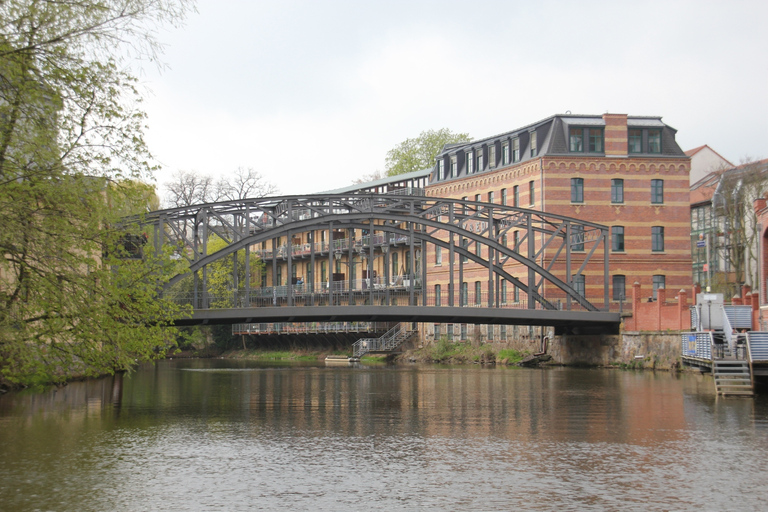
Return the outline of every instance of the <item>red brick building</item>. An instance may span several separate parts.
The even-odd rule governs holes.
[[[586,115],[564,114],[551,117],[509,132],[471,142],[446,146],[438,158],[426,190],[427,195],[498,203],[577,218],[610,226],[610,301],[615,304],[630,297],[633,283],[639,282],[650,298],[661,287],[668,289],[667,298],[672,299],[680,289],[691,290],[691,270],[689,182],[690,160],[675,141],[676,130],[663,122],[660,117],[641,117],[622,114]],[[604,271],[602,265],[589,263],[582,271],[570,276],[559,275],[597,307],[605,307],[603,291]],[[463,288],[486,290],[488,270],[468,262],[465,270]],[[432,249],[427,254],[429,281],[435,283],[447,282],[449,269]],[[576,270],[588,251],[576,238],[572,248]],[[504,286],[502,302],[514,302],[524,295],[519,289]],[[509,247],[527,252],[526,243],[514,232],[506,241]],[[508,263],[508,270],[522,281],[526,281],[526,273],[519,263]],[[562,296],[560,290],[544,283],[542,295],[554,299]],[[554,256],[548,249],[540,256],[545,266]],[[552,272],[563,274],[565,269],[555,265]]]

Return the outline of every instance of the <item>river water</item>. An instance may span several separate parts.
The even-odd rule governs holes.
[[[711,379],[700,375],[606,370],[408,366],[356,367],[315,365],[273,365],[221,360],[176,360],[145,366],[129,376],[82,383],[43,393],[27,392],[0,396],[0,510],[91,511],[204,510],[768,510],[768,401],[765,394],[754,399],[723,399],[715,396]]]

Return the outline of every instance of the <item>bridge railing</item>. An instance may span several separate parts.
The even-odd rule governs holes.
[[[422,290],[418,278],[413,284],[406,278],[398,280],[395,286],[377,285],[372,289],[365,283],[356,283],[352,289],[348,281],[334,283],[330,292],[327,283],[308,285],[289,285],[253,289],[247,292],[243,290],[226,292],[222,294],[180,293],[173,294],[166,292],[165,299],[184,305],[191,305],[196,309],[213,309],[254,307],[263,308],[288,306],[289,292],[293,306],[353,306],[370,305],[446,307],[486,308],[490,307],[504,309],[545,309],[539,302],[535,302],[531,308],[523,293],[519,293],[517,301],[513,292],[505,294],[494,292],[490,298],[488,292],[469,292],[465,294],[458,290],[454,293],[452,305],[449,292],[442,292],[437,295],[433,289]],[[562,298],[554,298],[548,301],[559,310],[586,310],[574,301],[569,304]]]
[[[233,324],[232,329],[232,335],[257,334],[319,334],[342,333],[377,333],[384,332],[392,327],[391,322],[271,322],[269,323],[245,323]]]

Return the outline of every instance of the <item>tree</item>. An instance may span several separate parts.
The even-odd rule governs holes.
[[[358,185],[385,178],[385,174],[380,170],[376,170],[368,174],[366,174],[352,181],[353,184]]]
[[[85,0],[76,2],[52,0],[6,0],[0,4],[0,208],[0,249],[5,257],[0,260],[0,386],[62,381],[75,374],[91,376],[127,369],[136,362],[161,356],[170,337],[166,326],[183,312],[179,306],[160,300],[156,294],[175,266],[168,249],[156,253],[139,226],[120,225],[122,214],[139,213],[152,206],[153,192],[139,181],[150,179],[154,166],[143,136],[145,116],[131,63],[157,59],[161,47],[153,35],[161,25],[179,23],[191,7],[185,0]]]
[[[246,275],[246,267],[245,250],[235,252],[236,263],[229,257],[218,260],[210,264],[208,268],[208,292],[211,298],[210,306],[214,308],[235,307],[235,298],[240,296],[245,290],[246,279],[251,290],[260,287],[262,271],[264,263],[255,253],[249,253],[248,275]],[[207,253],[212,254],[226,247],[228,243],[215,235],[211,235],[208,240],[207,247]]]
[[[172,181],[164,183],[164,188],[166,189],[165,202],[168,207],[184,207],[194,205],[221,201],[263,197],[276,194],[277,190],[276,186],[267,180],[252,168],[238,167],[233,177],[223,177],[216,182],[212,177],[189,171],[177,171],[172,176]]]
[[[445,127],[436,131],[432,130],[423,131],[418,137],[407,139],[390,150],[386,156],[385,166],[387,177],[425,169],[433,166],[436,157],[446,144],[452,144],[472,141],[468,133],[455,134]]]
[[[723,290],[728,294],[738,294],[741,284],[748,284],[754,287],[758,285],[759,259],[759,242],[760,232],[758,219],[754,206],[754,201],[762,197],[768,187],[768,162],[745,159],[740,166],[722,173],[720,185],[713,198],[713,207],[719,220],[718,230],[722,229],[722,235],[716,234],[717,239],[723,238],[716,248],[723,256],[730,274],[729,281],[730,285],[728,290]]]

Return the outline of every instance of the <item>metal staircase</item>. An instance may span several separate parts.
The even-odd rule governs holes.
[[[724,396],[754,396],[754,391],[751,367],[747,355],[746,346],[742,343],[746,342],[746,336],[740,339],[736,336],[731,335],[729,320],[726,316],[726,326],[730,329],[723,332],[713,332],[712,371],[717,394]]]
[[[713,360],[713,373],[715,384],[717,394],[725,396],[754,396],[752,377],[750,369],[749,362],[745,360],[729,359],[724,358]]]
[[[353,345],[353,358],[359,358],[368,353],[373,352],[391,352],[410,339],[418,331],[409,329],[402,324],[398,324],[379,338],[366,338],[358,340]]]

